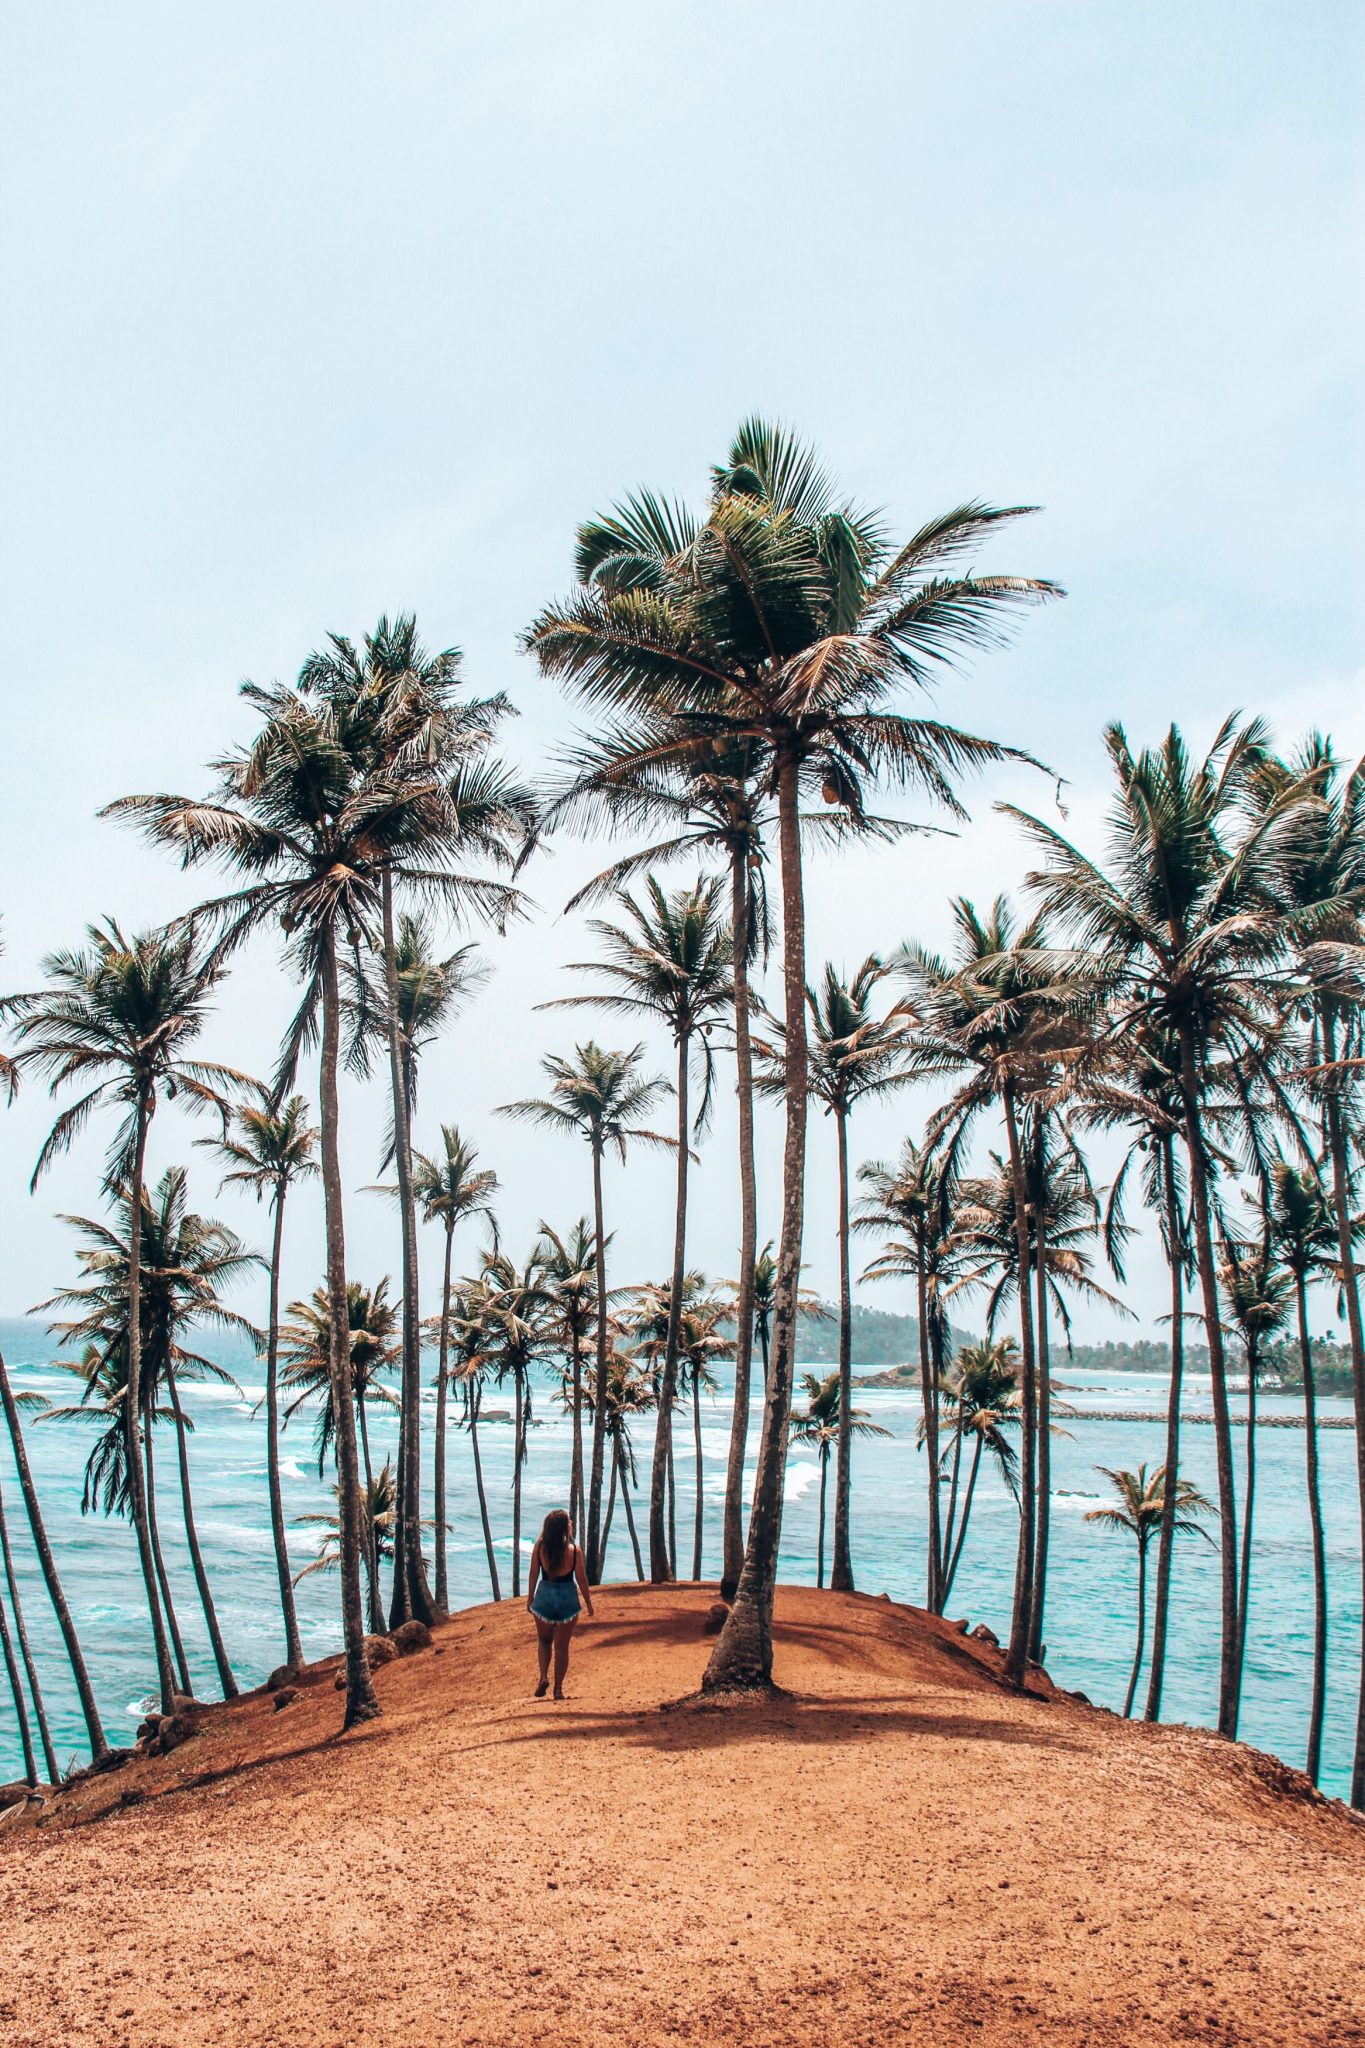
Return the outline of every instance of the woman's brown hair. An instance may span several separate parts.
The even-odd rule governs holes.
[[[570,1518],[565,1510],[557,1509],[549,1512],[545,1518],[540,1535],[540,1543],[542,1567],[551,1577],[560,1576],[566,1561],[570,1535]]]

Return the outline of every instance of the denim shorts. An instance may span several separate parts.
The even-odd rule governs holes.
[[[575,1620],[581,1611],[581,1606],[575,1573],[556,1580],[541,1574],[531,1605],[532,1614],[548,1625],[561,1625]]]

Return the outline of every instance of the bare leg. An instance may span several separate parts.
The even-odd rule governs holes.
[[[558,1632],[549,1625],[536,1618],[537,1639],[538,1681],[534,1697],[543,1698],[549,1687],[549,1669],[552,1643]]]
[[[554,1699],[563,1699],[563,1682],[568,1669],[570,1642],[573,1622],[556,1626],[553,1631],[554,1667]]]

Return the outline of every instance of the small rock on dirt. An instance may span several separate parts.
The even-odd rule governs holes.
[[[729,1617],[730,1610],[726,1602],[717,1600],[709,1606],[703,1622],[703,1633],[707,1635],[716,1635],[720,1633]]]
[[[986,1624],[982,1623],[972,1628],[969,1632],[971,1639],[982,1643],[992,1648],[999,1649],[1000,1645],[998,1636]]]
[[[273,1699],[273,1710],[277,1712],[293,1704],[299,1696],[297,1689],[290,1687],[283,1687],[275,1693]]]
[[[391,1640],[386,1636],[367,1635],[364,1639],[364,1647],[369,1667],[373,1670],[396,1659],[400,1653]]]
[[[432,1646],[432,1634],[430,1628],[419,1619],[414,1618],[402,1623],[390,1633],[389,1639],[400,1655],[405,1656]]]

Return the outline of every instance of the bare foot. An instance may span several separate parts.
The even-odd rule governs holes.
[[[541,1680],[535,1689],[534,1697],[538,1698],[543,1698],[547,1693],[549,1686],[548,1680]]]
[[[564,1701],[565,1695],[560,1688],[556,1688],[552,1697],[557,1701]]]

